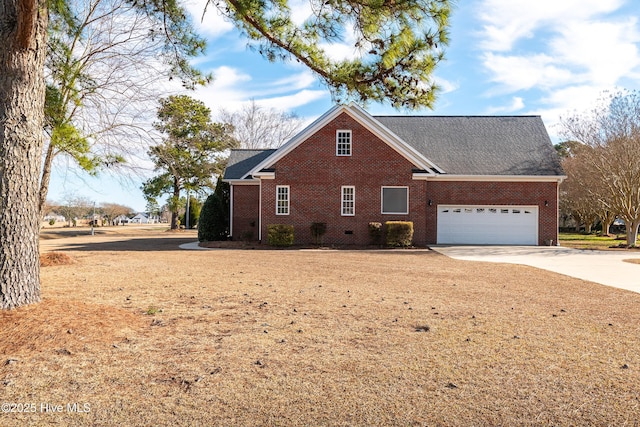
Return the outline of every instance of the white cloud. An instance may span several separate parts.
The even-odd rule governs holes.
[[[514,113],[521,110],[525,107],[524,101],[522,97],[513,97],[510,104],[508,105],[496,107],[489,107],[485,113],[489,115],[502,114],[507,114]]]
[[[213,70],[215,78],[213,84],[203,88],[199,88],[193,95],[202,100],[214,112],[221,108],[231,111],[237,111],[254,99],[257,104],[267,107],[272,107],[280,110],[289,111],[329,95],[327,90],[315,90],[309,89],[316,81],[312,74],[307,71],[283,77],[274,81],[266,82],[258,82],[255,78],[241,70],[226,66],[222,66]]]
[[[628,74],[640,65],[640,56],[637,45],[640,41],[640,33],[637,28],[638,19],[634,17],[625,20],[608,22],[575,22],[567,24],[559,29],[559,37],[554,38],[550,44],[559,62],[581,67],[586,72],[588,79],[596,84],[613,85],[623,76]]]
[[[185,7],[192,17],[195,27],[199,34],[209,37],[209,39],[218,37],[232,30],[234,27],[232,23],[226,20],[212,2],[207,6],[208,0],[190,0],[185,3]]]
[[[594,16],[615,11],[623,5],[625,0],[485,0],[479,3],[478,8],[480,20],[485,23],[481,35],[483,39],[481,44],[484,49],[495,51],[509,51],[520,39],[533,37],[536,29],[543,26],[555,27],[565,25],[569,22],[582,21],[590,19]]]
[[[298,25],[302,25],[312,14],[311,3],[307,0],[290,0],[289,5],[291,13],[291,18],[294,24]]]
[[[611,89],[624,82],[632,87],[640,86],[640,38],[639,17],[623,13],[623,7],[635,0],[541,0],[533,2],[526,0],[479,0],[478,7],[483,28],[478,34],[481,51],[479,57],[491,83],[485,92],[487,96],[509,94],[538,110],[527,113],[541,114],[547,124],[552,135],[561,115],[565,115],[572,111],[582,111],[596,100],[604,90]],[[488,110],[497,111],[504,107],[495,107]]]
[[[221,66],[213,70],[214,77],[214,81],[211,87],[215,90],[224,90],[229,87],[238,85],[240,83],[246,82],[252,80],[251,76],[234,68],[226,66]]]
[[[291,90],[298,90],[307,88],[313,85],[317,81],[317,77],[310,71],[308,69],[304,68],[302,72],[273,81],[270,85],[276,89],[281,91],[286,89]]]
[[[256,99],[256,103],[261,106],[268,108],[274,108],[278,110],[289,111],[295,108],[300,107],[328,96],[328,92],[321,90],[309,90],[305,89],[290,95],[286,95],[278,97],[260,99]]]
[[[443,78],[439,76],[435,76],[435,81],[436,85],[440,88],[440,94],[445,94],[456,91],[460,86],[458,82],[453,82],[449,80]]]
[[[502,86],[502,90],[508,92],[513,92],[521,90],[526,90],[536,87],[550,88],[562,84],[566,84],[572,82],[575,77],[569,70],[563,69],[554,64],[555,59],[545,54],[534,54],[530,56],[509,56],[491,53],[486,53],[483,59],[483,64],[491,73],[491,81],[498,83]]]

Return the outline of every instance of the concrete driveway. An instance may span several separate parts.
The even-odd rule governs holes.
[[[622,261],[630,259],[640,259],[640,252],[632,251],[608,251],[582,250],[560,247],[508,246],[443,246],[437,245],[430,248],[453,259],[527,265],[594,282],[640,293],[640,265]]]

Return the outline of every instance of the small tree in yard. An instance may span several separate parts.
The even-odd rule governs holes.
[[[214,186],[211,177],[222,169],[222,152],[235,146],[236,142],[231,136],[231,126],[211,122],[210,111],[202,102],[184,95],[161,99],[158,114],[159,122],[154,124],[155,128],[163,134],[163,142],[151,147],[149,155],[160,174],[146,181],[142,188],[146,199],[152,201],[164,194],[169,194],[168,206],[171,211],[171,229],[178,229],[178,212],[184,205],[180,196],[182,190],[188,189],[197,192]]]

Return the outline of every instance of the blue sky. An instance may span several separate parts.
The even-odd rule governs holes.
[[[540,115],[553,139],[557,143],[559,117],[588,109],[604,91],[620,88],[640,90],[640,2],[636,0],[468,0],[456,2],[451,20],[450,43],[446,51],[446,60],[438,66],[435,77],[442,90],[433,110],[416,111],[410,114],[466,115]],[[308,70],[297,64],[270,63],[246,46],[246,40],[211,7],[200,23],[205,1],[193,0],[188,7],[201,34],[209,40],[207,55],[194,62],[202,69],[214,73],[215,82],[191,94],[207,104],[214,113],[221,107],[234,111],[253,99],[261,105],[293,112],[309,122],[333,106],[329,92]],[[139,187],[142,179],[134,178],[126,182],[107,176],[91,178],[69,172],[59,165],[52,182],[49,199],[61,200],[64,194],[73,193],[85,196],[98,203],[109,202],[126,204],[137,210],[144,210],[145,202]],[[404,114],[384,105],[372,104],[365,107],[371,114]],[[345,45],[333,45],[330,50],[337,55],[349,55],[353,50]],[[304,17],[306,0],[293,0],[293,11]]]

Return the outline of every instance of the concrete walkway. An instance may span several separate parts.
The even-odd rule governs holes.
[[[179,245],[179,248],[185,250],[207,250],[218,249],[216,248],[210,248],[200,247],[198,241],[194,242],[192,242]]]
[[[628,290],[640,293],[640,265],[622,261],[630,259],[640,259],[640,252],[634,251],[610,251],[582,250],[560,247],[508,246],[430,246],[433,250],[455,259],[475,261],[520,264],[543,269],[601,284]]]

